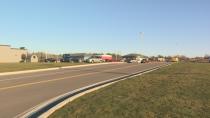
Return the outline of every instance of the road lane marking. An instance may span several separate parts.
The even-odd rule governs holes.
[[[9,81],[22,79],[26,79],[34,77],[39,77],[51,75],[62,74],[67,73],[65,72],[69,72],[82,71],[80,70],[71,70],[63,69],[65,70],[61,72],[57,72],[45,74],[34,75],[30,75],[21,77],[14,78],[4,79],[0,79],[0,82]],[[94,67],[92,68],[88,68],[91,69],[96,69],[101,67]]]
[[[16,85],[7,87],[0,88],[0,91],[10,89],[23,87],[33,85],[44,83],[52,82],[62,80],[73,78],[84,76],[86,76],[100,73],[110,71],[118,70],[122,69],[129,68],[137,66],[140,66],[138,65],[134,65],[130,66],[118,68],[106,70],[99,72],[90,72],[92,73],[81,74],[73,76],[60,78],[50,80],[46,80],[42,81],[34,82],[23,84]]]

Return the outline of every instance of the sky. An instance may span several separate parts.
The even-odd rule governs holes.
[[[131,53],[139,53],[150,56],[160,54],[165,56],[172,55],[184,55],[192,57],[197,56],[203,56],[206,54],[210,54],[210,0],[0,0],[0,44],[8,44],[14,47],[26,47],[30,52],[42,51],[50,53],[63,53],[86,52],[110,52],[122,54]],[[140,32],[144,32],[144,34],[140,36]]]

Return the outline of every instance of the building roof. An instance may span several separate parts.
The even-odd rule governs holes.
[[[125,57],[135,57],[140,56],[141,57],[145,57],[145,56],[140,54],[136,54],[132,53],[133,54],[129,54],[122,56]]]
[[[0,46],[4,46],[11,47],[10,45],[1,45],[0,43]]]
[[[75,54],[70,54],[70,56],[91,56],[93,54],[81,53],[73,53]]]
[[[7,47],[8,47],[11,49],[20,50],[26,50],[28,49],[24,49],[16,48],[10,48],[11,46],[12,45],[4,45],[0,44],[0,46]]]
[[[10,49],[19,50],[26,50],[28,49],[24,49],[16,48],[12,48]]]

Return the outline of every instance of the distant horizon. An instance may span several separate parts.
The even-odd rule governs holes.
[[[184,56],[191,58],[200,57],[204,57],[206,55],[210,55],[210,54],[206,54],[202,56],[189,57],[190,56],[182,55],[177,55],[179,54],[175,55],[164,55],[160,54],[154,55],[148,55],[141,53],[135,52],[125,53],[119,54],[121,53],[111,52],[84,52],[86,51],[82,52],[70,52],[56,53],[50,52],[40,51],[42,50],[38,51],[30,51],[30,49],[27,49],[29,48],[23,46],[17,47],[13,47],[12,45],[8,44],[0,44],[1,47],[2,45],[5,46],[10,46],[10,48],[21,49],[19,48],[23,47],[30,53],[42,53],[53,54],[57,55],[64,54],[68,54],[81,53],[94,54],[92,53],[105,54],[109,53],[122,55],[133,54],[139,54],[150,57],[153,56],[159,56],[160,55],[165,57],[172,56],[170,57],[180,56]]]
[[[174,1],[162,0],[157,0],[153,1],[147,0],[123,0],[114,0],[99,1],[95,0],[83,1],[63,0],[59,1],[53,0],[38,0],[34,1],[20,0],[18,1],[14,0],[8,1],[4,0],[0,2],[0,43],[5,44],[9,44],[13,47],[26,47],[29,51],[34,52],[40,51],[54,53],[58,54],[62,53],[77,52],[110,52],[123,54],[134,53],[138,53],[150,56],[162,54],[160,55],[184,55],[188,57],[202,57],[206,54],[210,54],[210,17],[209,13],[210,9],[210,0],[178,0]]]

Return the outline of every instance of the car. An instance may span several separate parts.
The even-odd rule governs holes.
[[[140,59],[126,59],[126,62],[129,63],[142,63],[142,60]]]
[[[53,58],[49,58],[45,59],[45,62],[57,62],[57,59]]]
[[[100,63],[105,61],[99,56],[93,56],[89,58],[86,60],[86,62],[91,63]]]
[[[81,63],[83,61],[81,57],[71,57],[70,60],[70,62],[74,62]]]
[[[132,60],[130,59],[125,59],[125,62],[130,63],[132,63]]]
[[[141,63],[147,63],[147,60],[146,59],[142,59]]]

